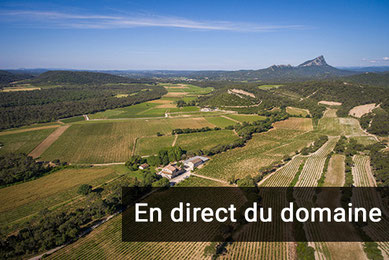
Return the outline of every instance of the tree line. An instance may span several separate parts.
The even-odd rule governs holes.
[[[163,87],[144,84],[123,85],[118,84],[114,85],[93,85],[71,86],[60,87],[36,91],[12,92],[0,92],[0,129],[5,129],[35,123],[41,123],[53,121],[62,118],[97,112],[132,105],[159,98],[168,92]],[[128,94],[127,97],[116,98],[115,94]]]

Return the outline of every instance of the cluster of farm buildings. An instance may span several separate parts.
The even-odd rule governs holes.
[[[207,161],[209,160],[209,158],[202,156],[194,156],[182,162],[180,167],[178,163],[172,164],[170,164],[161,169],[157,174],[169,179],[169,180],[176,177],[181,174],[187,171],[192,171],[199,166],[203,164]]]

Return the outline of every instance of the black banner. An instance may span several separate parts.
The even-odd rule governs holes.
[[[157,242],[190,241],[313,241],[345,242],[360,241],[389,241],[388,188],[282,188],[271,188],[205,187],[174,187],[166,189],[155,189],[123,188],[122,195],[124,209],[122,220],[122,241],[153,241]]]

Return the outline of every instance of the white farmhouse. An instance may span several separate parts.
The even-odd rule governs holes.
[[[209,158],[201,156],[194,156],[196,157],[191,157],[191,158],[185,161],[184,162],[184,166],[190,170],[193,170],[200,165],[201,165],[205,162],[209,160]]]

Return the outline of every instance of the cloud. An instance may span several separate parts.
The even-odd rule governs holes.
[[[189,19],[177,17],[159,16],[138,16],[140,15],[130,16],[102,15],[89,14],[87,15],[57,12],[39,11],[8,11],[6,12],[0,12],[0,17],[6,17],[9,19],[14,19],[19,22],[24,21],[29,23],[34,22],[42,26],[85,29],[108,29],[123,28],[146,27],[154,27],[177,28],[203,30],[226,31],[249,32],[268,32],[282,30],[293,30],[304,29],[305,27],[301,25],[262,25],[250,23],[219,21],[197,21]]]
[[[388,61],[389,61],[389,57],[382,57],[384,58],[372,59],[368,59],[364,58],[361,60],[367,62],[372,63],[384,63]]]

